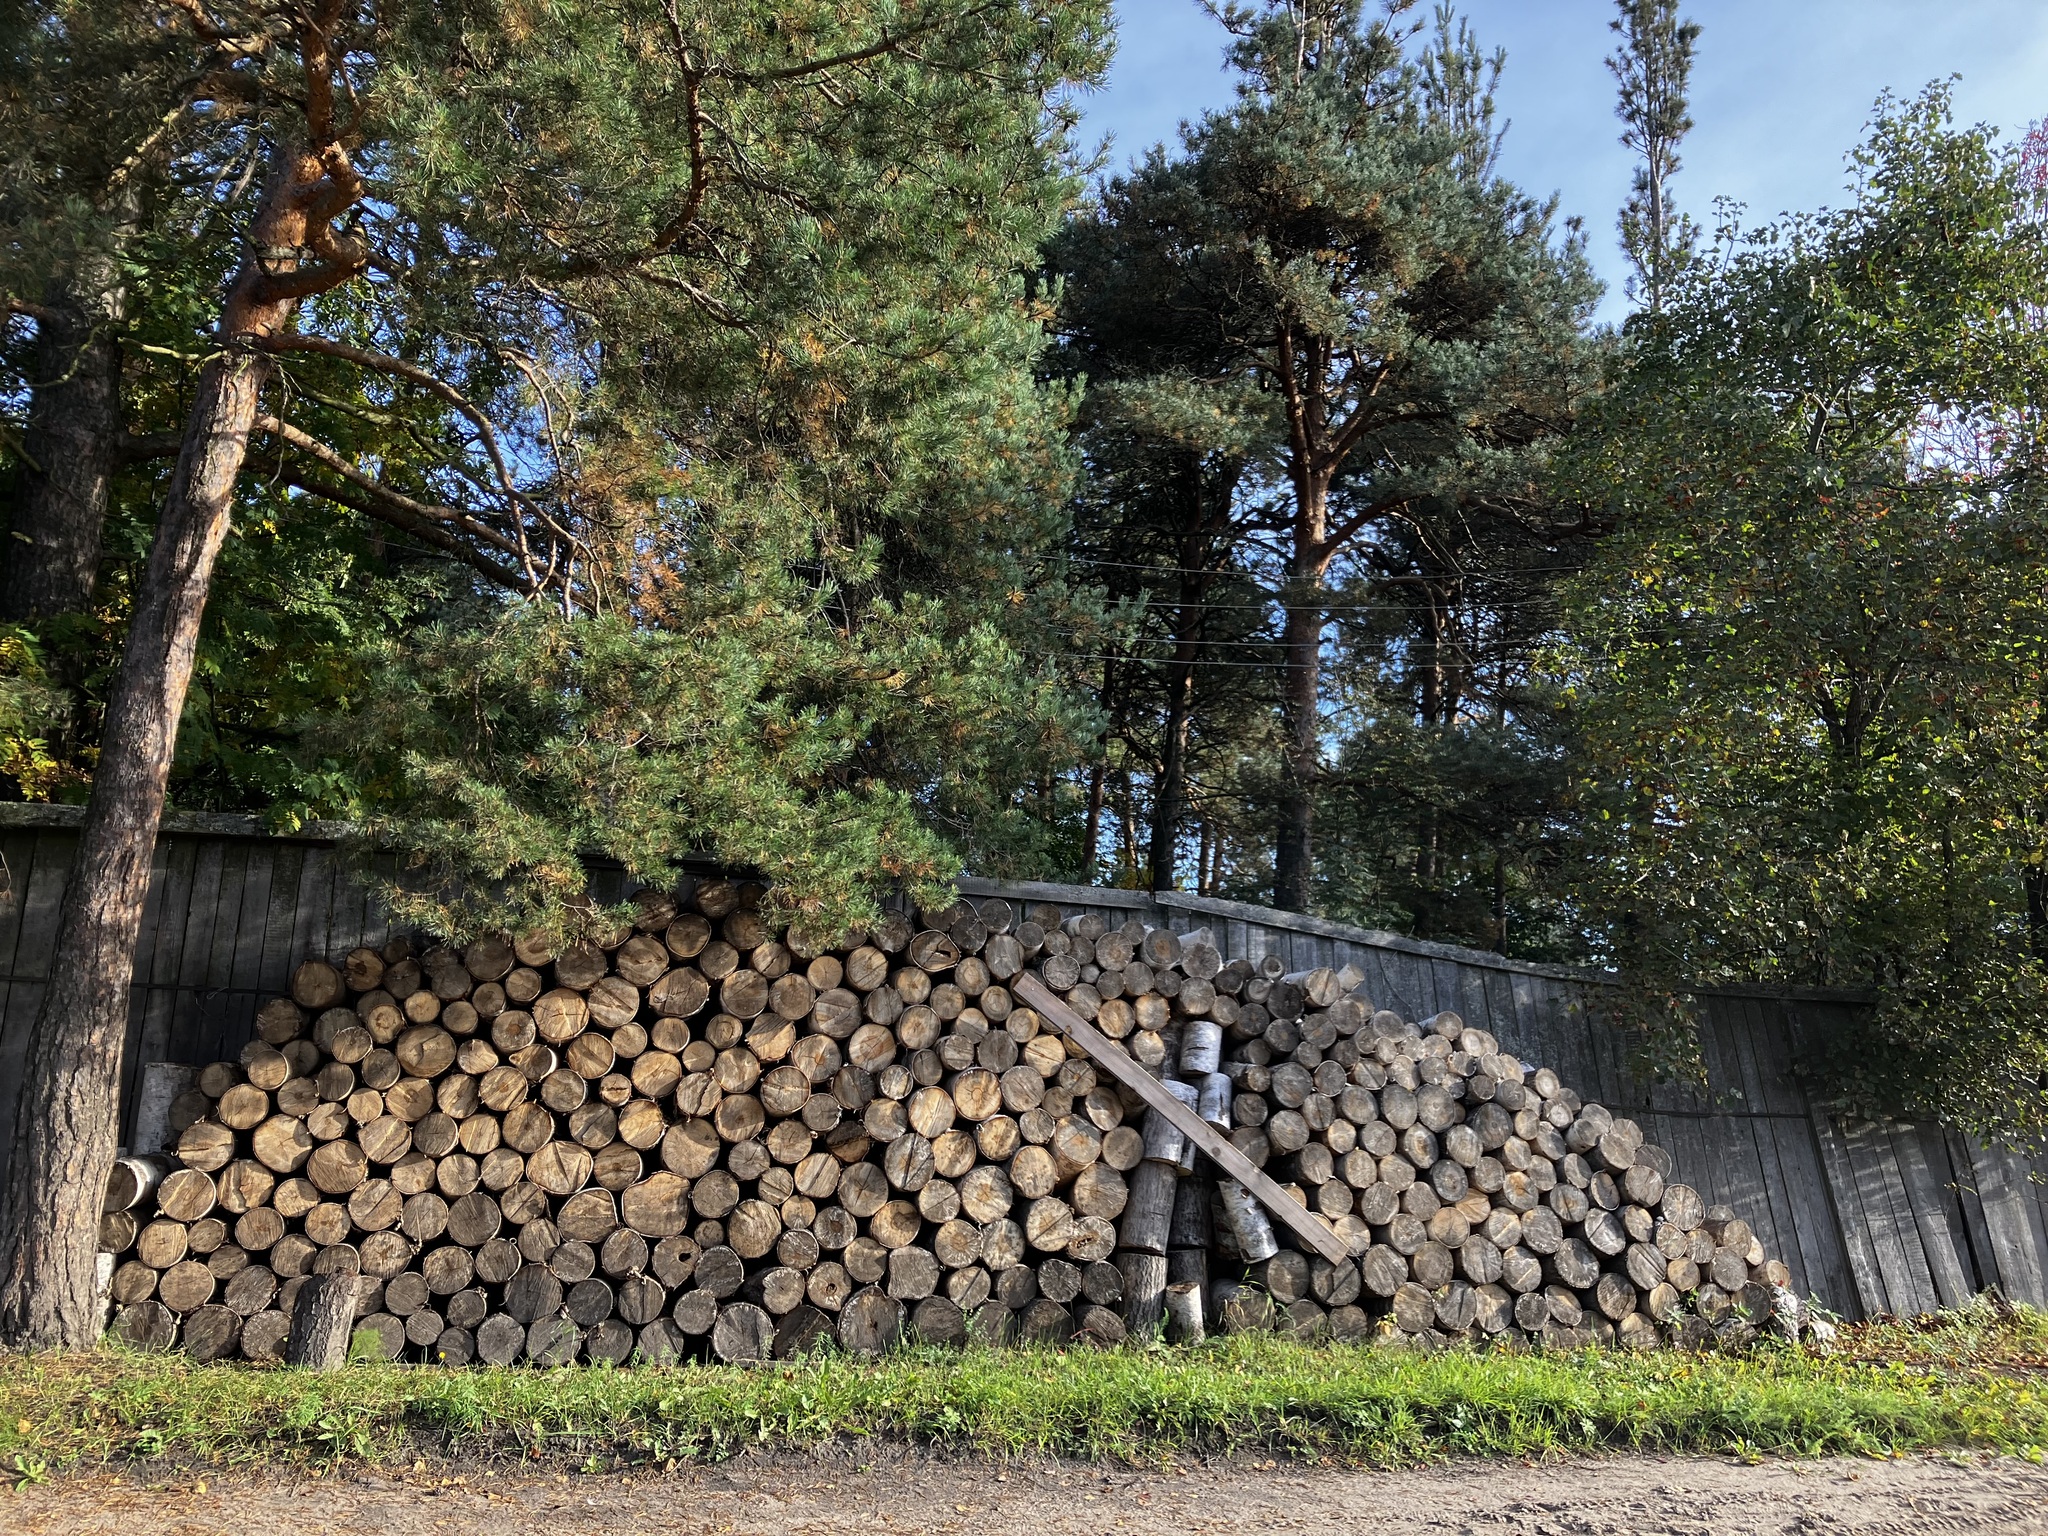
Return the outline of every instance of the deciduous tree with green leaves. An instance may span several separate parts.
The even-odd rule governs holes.
[[[1584,820],[1569,884],[1589,937],[1621,969],[1679,992],[1687,979],[1870,987],[1880,999],[1873,1028],[1823,1065],[1845,1102],[1924,1111],[1984,1132],[2048,1125],[2048,912],[2037,896],[2047,851],[2048,522],[2042,474],[2048,467],[2048,225],[2022,156],[1951,122],[1946,90],[1881,102],[1859,151],[1849,206],[1738,233],[1682,273],[1655,323],[1632,331],[1627,365],[1571,446],[1568,486],[1613,531],[1573,591],[1563,681],[1574,704]],[[1684,1034],[1660,1037],[1666,1060],[1683,1059]]]

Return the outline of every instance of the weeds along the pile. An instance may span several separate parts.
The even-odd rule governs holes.
[[[1266,1455],[1387,1464],[1444,1458],[1619,1451],[1808,1455],[1970,1448],[2036,1455],[2048,1439],[2048,1404],[2025,1373],[2000,1366],[2041,1353],[2048,1320],[2030,1311],[1987,1317],[1980,1308],[1917,1324],[1865,1324],[1835,1356],[1771,1347],[1743,1357],[1582,1350],[1568,1353],[1313,1347],[1270,1336],[1240,1336],[1190,1350],[905,1350],[869,1361],[834,1354],[758,1367],[430,1371],[369,1362],[326,1374],[197,1365],[182,1357],[121,1351],[0,1361],[0,1469],[66,1468],[164,1458],[238,1464],[326,1464],[460,1453],[611,1466],[722,1458],[753,1447],[791,1449],[878,1440],[979,1454],[1063,1456],[1147,1464],[1183,1455]]]

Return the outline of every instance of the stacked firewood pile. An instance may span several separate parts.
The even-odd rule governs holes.
[[[1004,987],[1045,943],[1043,929],[997,901],[932,916],[921,930],[900,916],[830,948],[772,930],[756,909],[759,890],[713,880],[687,906],[644,892],[632,927],[562,953],[496,939],[414,955],[407,941],[300,966],[289,997],[267,1004],[239,1061],[209,1065],[174,1110],[171,1168],[137,1159],[117,1168],[102,1245],[121,1256],[111,1283],[121,1332],[212,1358],[277,1354],[299,1289],[318,1273],[357,1272],[359,1323],[386,1356],[497,1363],[793,1355],[826,1337],[871,1352],[913,1331],[926,1341],[1122,1339],[1114,1225],[1143,1149],[1126,1104]]]
[[[1633,1124],[1588,1104],[1446,1014],[1417,1027],[1371,1008],[1349,975],[1224,960],[1209,939],[988,900],[818,944],[763,919],[757,887],[707,880],[686,901],[644,891],[633,925],[565,951],[501,939],[418,951],[407,940],[301,966],[236,1062],[213,1063],[173,1107],[169,1147],[116,1165],[101,1229],[120,1334],[208,1359],[278,1357],[300,1292],[317,1275],[354,1275],[357,1349],[449,1364],[786,1357],[828,1341],[869,1353],[904,1339],[1118,1343],[1128,1330],[1284,1327],[1303,1334],[1710,1342],[1791,1310],[1784,1275],[1731,1212],[1707,1209]],[[1126,1055],[1273,1175],[1342,1242],[1342,1262],[1300,1251],[1244,1184],[1210,1177],[1188,1138],[1072,1036]],[[1028,970],[1050,1015],[1080,1014],[1095,1030],[1066,1032],[1016,996]]]
[[[1160,1290],[1169,1334],[1198,1330],[1199,1304],[1229,1331],[1269,1327],[1346,1340],[1381,1333],[1438,1341],[1512,1335],[1567,1347],[1588,1343],[1705,1346],[1747,1343],[1761,1326],[1797,1339],[1803,1323],[1787,1272],[1729,1207],[1707,1205],[1635,1122],[1583,1101],[1548,1069],[1532,1069],[1448,1012],[1417,1025],[1371,1005],[1354,974],[1321,969],[1285,976],[1277,959],[1214,966],[1201,954],[1170,1001],[1147,988],[1128,998],[1130,938],[1082,917],[1049,942],[1070,948],[1039,967],[1072,1008],[1149,1068],[1344,1242],[1342,1263],[1301,1251],[1239,1182],[1209,1177],[1193,1149],[1146,1120],[1148,1158],[1135,1172],[1119,1238],[1129,1291],[1140,1298]]]

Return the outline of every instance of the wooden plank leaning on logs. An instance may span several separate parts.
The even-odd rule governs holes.
[[[1091,1061],[1141,1096],[1152,1111],[1159,1114],[1222,1169],[1251,1192],[1289,1229],[1332,1264],[1344,1263],[1349,1254],[1344,1242],[1286,1195],[1274,1181],[1125,1052],[1116,1048],[1037,978],[1027,971],[1016,978],[1013,991],[1078,1045]]]

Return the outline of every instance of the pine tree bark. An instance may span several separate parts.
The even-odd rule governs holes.
[[[269,370],[259,345],[283,332],[300,297],[334,286],[361,270],[361,253],[335,236],[331,223],[353,204],[361,186],[331,134],[334,59],[328,51],[340,5],[331,1],[301,18],[301,44],[308,68],[307,121],[315,133],[278,153],[249,240],[248,255],[222,308],[219,351],[203,366],[109,703],[94,784],[60,914],[49,978],[29,1039],[7,1187],[0,1195],[0,1345],[20,1349],[91,1347],[100,1330],[94,1280],[100,1198],[116,1148],[118,1091],[132,966],[179,720],[191,677],[200,622]]]
[[[1192,717],[1195,661],[1204,624],[1212,538],[1201,464],[1197,462],[1188,471],[1193,507],[1189,527],[1179,546],[1180,590],[1175,619],[1175,646],[1167,677],[1167,708],[1161,764],[1156,784],[1149,856],[1151,888],[1156,891],[1175,888],[1180,830],[1185,808],[1186,755]]]
[[[1283,726],[1284,786],[1279,800],[1275,868],[1274,905],[1283,910],[1308,911],[1312,894],[1314,798],[1320,770],[1319,714],[1322,608],[1302,600],[1321,586],[1319,570],[1296,574],[1297,593],[1289,596],[1283,632]]]
[[[1319,731],[1320,646],[1324,623],[1321,591],[1331,557],[1328,512],[1330,485],[1345,451],[1329,443],[1328,347],[1315,339],[1299,337],[1283,323],[1277,339],[1289,434],[1289,475],[1293,485],[1289,582],[1281,597],[1284,607],[1282,708],[1283,785],[1277,810],[1274,905],[1284,910],[1308,911],[1312,889],[1314,799],[1321,765]]]
[[[38,318],[34,378],[19,474],[19,491],[11,517],[5,561],[0,561],[0,623],[32,623],[55,614],[82,610],[90,603],[101,553],[103,527],[122,426],[118,330],[126,315],[127,295],[114,250],[84,253],[70,272],[50,286],[44,314]]]
[[[1185,623],[1169,668],[1163,754],[1156,787],[1149,853],[1150,886],[1154,891],[1175,889],[1179,832],[1183,815],[1186,748],[1191,724],[1195,640],[1185,632]]]

